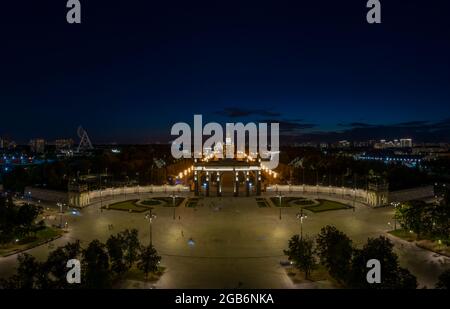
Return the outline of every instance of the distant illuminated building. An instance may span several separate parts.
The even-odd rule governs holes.
[[[12,149],[16,147],[16,143],[14,141],[10,141],[8,138],[0,137],[0,149],[4,150],[5,149]]]
[[[350,147],[351,143],[350,145],[350,142],[346,140],[343,140],[338,142],[338,147],[341,148],[346,148]]]
[[[400,139],[400,143],[402,148],[412,148],[413,145],[412,140],[413,139]]]
[[[380,142],[379,143],[375,143],[374,148],[377,149],[397,148],[412,148],[412,139],[406,138],[398,140],[397,138],[392,141],[388,141],[384,139],[380,140]]]
[[[217,142],[217,143],[214,147],[214,156],[217,158],[224,157],[224,151],[223,153],[224,149],[223,144],[221,142]]]
[[[75,142],[71,139],[58,139],[56,140],[55,141],[55,148],[58,150],[66,150],[71,149],[74,143]]]
[[[36,138],[38,139],[32,139],[29,144],[31,152],[41,154],[45,152],[45,140],[40,138]]]

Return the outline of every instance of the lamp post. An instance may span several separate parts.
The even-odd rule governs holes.
[[[124,183],[124,188],[125,200],[126,198],[126,189],[128,185],[129,181],[129,176],[126,176],[126,180],[127,180],[125,184]]]
[[[152,222],[155,217],[156,219],[156,215],[152,213],[152,209],[150,208],[149,214],[148,212],[145,217],[148,221],[149,219],[149,226],[150,230],[149,228],[150,233],[149,236],[150,242],[150,246],[152,246]]]
[[[303,184],[302,188],[304,194],[305,191],[305,167],[302,167],[303,179],[302,186]]]
[[[278,196],[279,200],[279,218],[281,221],[281,214],[282,200],[282,196],[281,191]]]
[[[137,184],[138,192],[138,196],[140,199],[140,188],[139,184],[140,184],[139,172],[136,172]]]
[[[66,205],[60,202],[58,202],[57,205],[60,209],[60,222],[59,227],[62,228],[62,222],[63,206]]]
[[[177,197],[173,192],[171,196],[172,197],[173,203],[172,202],[173,210],[173,220],[175,220],[175,200]]]
[[[303,209],[301,209],[301,212],[296,214],[297,219],[301,220],[300,221],[300,228],[301,226],[300,232],[301,232],[300,234],[302,240],[303,238],[303,227],[302,229],[303,224],[303,220],[307,218],[307,216],[303,214]]]
[[[393,202],[391,203],[394,207],[394,232],[396,229],[396,223],[397,219],[396,208],[401,204],[398,202]]]

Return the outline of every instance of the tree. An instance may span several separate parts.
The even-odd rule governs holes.
[[[128,268],[124,261],[124,246],[125,248],[124,240],[121,233],[116,235],[117,236],[111,235],[108,239],[106,244],[111,264],[111,270],[119,276],[126,272]]]
[[[294,235],[289,241],[289,250],[284,250],[284,254],[288,256],[289,260],[293,261],[295,263],[295,267],[301,271],[305,273],[305,279],[308,279],[313,268],[315,264],[314,252],[313,247],[313,240],[306,238],[302,238],[298,235]]]
[[[29,204],[25,204],[19,207],[15,205],[11,197],[0,197],[0,243],[7,243],[19,237],[29,236],[30,233],[34,233],[34,237],[37,232],[46,226],[43,221],[36,222],[36,219],[41,212],[43,208]]]
[[[393,288],[402,289],[416,289],[418,285],[417,283],[417,279],[414,275],[410,273],[408,269],[400,267],[398,267],[396,272],[397,282],[395,282],[395,286],[391,287]]]
[[[23,253],[18,255],[18,262],[17,273],[13,276],[7,279],[0,282],[0,287],[8,289],[33,289],[38,287],[38,274],[40,273],[41,265],[34,257],[27,253]]]
[[[450,269],[449,269],[445,271],[439,276],[438,281],[436,285],[436,288],[441,289],[450,289]]]
[[[2,244],[11,242],[15,237],[15,230],[16,224],[15,224],[17,216],[17,208],[14,204],[11,196],[6,197],[0,196],[0,243]]]
[[[382,236],[375,238],[369,238],[367,242],[361,250],[354,250],[348,283],[350,288],[364,288],[387,289],[409,289],[417,287],[417,282],[415,277],[406,269],[399,267],[397,255],[393,251],[393,245],[390,240]],[[381,270],[381,283],[369,284],[366,277],[368,271],[367,262],[372,259],[376,259],[380,262]]]
[[[77,286],[69,283],[68,285],[66,277],[68,269],[66,266],[68,260],[78,258],[81,252],[80,243],[78,239],[75,243],[67,243],[64,247],[59,247],[55,250],[50,253],[46,261],[43,266],[50,279],[49,283],[50,287],[61,289],[62,288],[73,288]]]
[[[128,268],[132,268],[131,267],[137,260],[139,252],[140,246],[141,246],[138,237],[138,230],[136,229],[128,230],[128,229],[120,233],[121,236],[123,240],[125,250],[124,257]]]
[[[346,282],[349,271],[353,252],[352,241],[345,234],[338,230],[333,226],[327,226],[322,228],[316,240],[317,246],[317,252],[321,262],[328,270],[332,277],[341,282]]]
[[[156,249],[153,246],[149,245],[151,246],[142,247],[137,266],[145,275],[146,280],[147,279],[150,272],[154,272],[158,270],[158,265],[161,259],[161,256],[158,256]]]
[[[88,246],[82,253],[83,259],[82,263],[84,283],[84,287],[89,288],[94,288],[98,289],[107,288],[111,288],[112,284],[109,269],[109,260],[107,252],[104,244],[97,240],[93,240]]]
[[[416,233],[418,238],[420,238],[424,230],[426,230],[426,226],[429,220],[425,220],[425,215],[427,208],[426,202],[420,201],[413,201],[415,200],[404,203],[401,206],[396,208],[396,217],[403,229],[410,230]]]

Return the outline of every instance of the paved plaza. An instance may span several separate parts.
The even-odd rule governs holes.
[[[300,223],[296,216],[301,207],[280,208],[276,207],[258,208],[254,197],[213,197],[202,199],[196,209],[182,206],[176,207],[153,206],[156,217],[152,226],[153,243],[162,257],[162,265],[166,267],[166,271],[159,281],[150,285],[156,288],[300,288],[324,288],[328,287],[327,282],[310,284],[294,284],[279,262],[286,260],[282,250],[287,248],[288,239],[295,233],[300,234]],[[69,241],[80,239],[83,246],[95,238],[104,241],[111,235],[128,228],[138,228],[141,242],[145,244],[149,243],[149,223],[145,218],[145,213],[129,213],[125,211],[101,210],[100,206],[108,203],[137,198],[149,198],[152,194],[138,195],[117,196],[106,201],[96,201],[90,206],[81,210],[79,215],[68,212],[64,213],[64,221],[68,221],[68,232],[61,238],[54,241],[55,246],[62,245]],[[307,212],[308,217],[303,224],[303,234],[315,236],[324,225],[334,225],[347,234],[353,240],[355,245],[362,245],[368,238],[386,234],[392,227],[393,208],[381,208],[373,209],[357,203],[356,208],[318,213]],[[439,274],[446,268],[450,267],[450,259],[441,257],[406,242],[394,239],[395,249],[399,256],[401,265],[408,268],[418,279],[420,286],[433,287]],[[0,276],[10,275],[14,270],[16,255],[0,259]],[[51,249],[47,244],[27,251],[40,259],[45,259]],[[131,283],[129,287],[142,287]]]

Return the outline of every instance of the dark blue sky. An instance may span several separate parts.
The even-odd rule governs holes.
[[[49,139],[75,135],[76,127],[81,124],[87,129],[95,142],[140,142],[165,141],[173,122],[192,121],[194,112],[203,114],[206,121],[280,121],[283,132],[301,139],[357,139],[406,136],[427,140],[450,140],[450,6],[447,1],[382,1],[382,25],[368,25],[365,19],[367,10],[365,0],[343,1],[124,1],[82,0],[82,25],[68,25],[65,20],[65,1],[22,1],[1,9],[0,87],[1,117],[0,135],[8,135],[20,141],[39,136]]]

